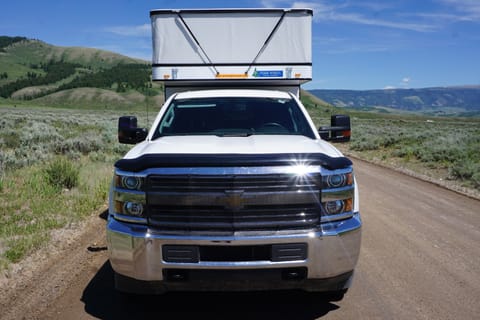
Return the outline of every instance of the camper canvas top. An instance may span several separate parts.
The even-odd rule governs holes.
[[[313,13],[311,9],[196,9],[182,10],[154,10],[150,12],[153,42],[152,72],[153,80],[164,81],[166,85],[191,85],[196,81],[200,81],[204,84],[211,83],[253,85],[269,83],[279,86],[297,86],[312,79],[311,23]]]

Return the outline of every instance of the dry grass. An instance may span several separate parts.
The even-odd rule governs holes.
[[[48,242],[53,231],[80,221],[105,204],[112,175],[113,163],[127,151],[128,147],[119,145],[116,140],[116,129],[118,118],[123,112],[87,111],[41,108],[10,108],[0,107],[0,142],[2,149],[0,156],[0,239],[0,270],[5,269],[13,262],[19,261]]]

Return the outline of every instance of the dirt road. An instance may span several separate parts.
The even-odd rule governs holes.
[[[145,296],[127,300],[113,290],[113,274],[107,259],[104,235],[105,220],[94,216],[84,228],[85,232],[65,245],[59,254],[53,254],[30,273],[28,267],[19,271],[23,281],[15,281],[15,289],[6,288],[0,299],[0,319],[140,319],[144,318],[179,319],[296,319],[478,319],[480,310],[480,202],[405,175],[356,160],[354,164],[360,189],[361,212],[364,224],[361,255],[353,285],[343,301],[336,303],[326,303],[299,292],[233,293],[214,294],[169,293],[164,296]]]

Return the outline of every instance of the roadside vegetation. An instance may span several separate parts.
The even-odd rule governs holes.
[[[428,173],[435,178],[459,182],[463,186],[480,190],[480,121],[469,121],[441,119],[432,120],[428,119],[395,120],[391,119],[355,119],[354,137],[350,145],[350,150],[369,158],[379,158],[383,161],[400,166],[411,167],[417,167],[424,173]]]
[[[352,137],[350,143],[336,145],[344,153],[391,167],[403,169],[440,181],[463,188],[471,189],[477,195],[480,191],[480,118],[458,118],[415,116],[406,114],[402,115],[361,112],[326,106],[321,108],[315,98],[305,97],[304,103],[317,126],[328,125],[332,114],[350,114],[352,125]]]
[[[122,112],[88,110],[84,111],[61,109],[0,107],[0,204],[0,271],[6,269],[10,263],[17,262],[55,237],[55,232],[62,228],[73,229],[86,217],[99,210],[106,202],[114,162],[127,151],[128,147],[118,144],[116,140],[117,121]],[[139,121],[146,125],[140,113]]]

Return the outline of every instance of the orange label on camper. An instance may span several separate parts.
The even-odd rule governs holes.
[[[216,78],[248,78],[248,74],[244,73],[238,74],[220,74],[220,73],[216,75]]]

